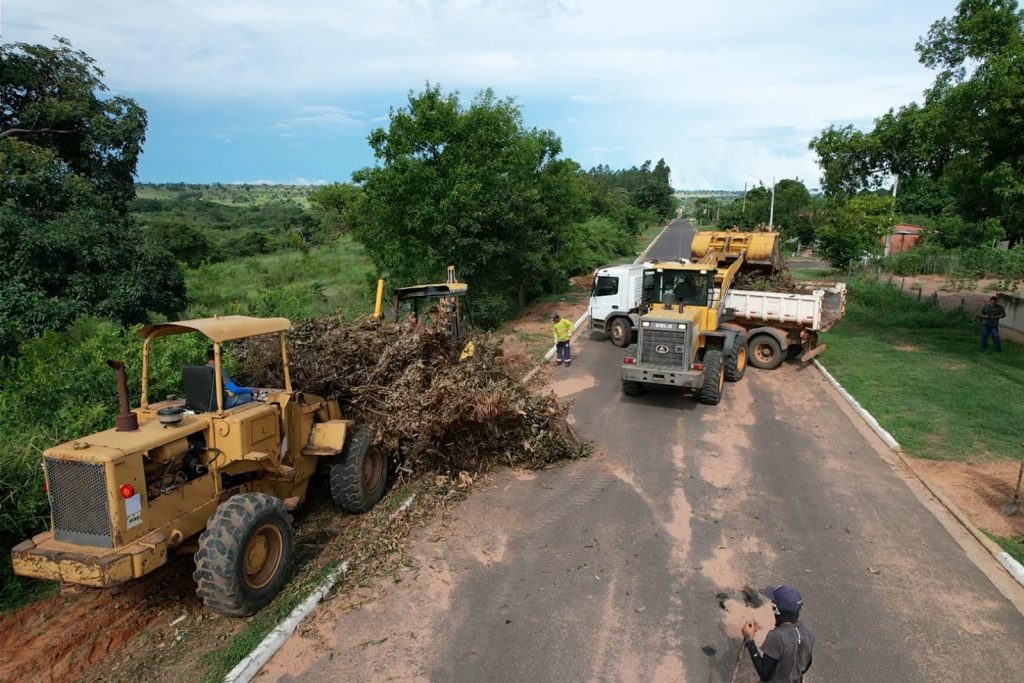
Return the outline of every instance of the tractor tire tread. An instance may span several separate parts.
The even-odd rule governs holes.
[[[263,493],[250,492],[235,495],[219,506],[209,521],[199,540],[199,549],[195,555],[196,568],[193,574],[197,593],[205,605],[222,614],[230,616],[248,616],[259,610],[275,596],[285,581],[291,558],[294,535],[291,516],[280,499]],[[249,533],[262,523],[275,518],[279,519],[284,543],[280,569],[268,585],[254,594],[244,590],[238,559]]]
[[[347,441],[341,454],[329,464],[329,487],[332,500],[344,510],[352,514],[361,514],[370,510],[380,499],[386,489],[388,467],[386,462],[382,477],[382,483],[374,491],[364,491],[362,484],[362,460],[369,455],[373,439],[372,432],[364,426],[356,429]],[[373,457],[382,457],[379,453]]]
[[[703,361],[704,365],[704,377],[702,386],[699,393],[699,402],[706,405],[717,405],[721,399],[721,387],[719,379],[723,370],[723,355],[721,351],[715,350],[708,350],[704,355]]]
[[[745,375],[745,367],[741,369],[738,364],[738,357],[741,349],[746,343],[745,335],[741,333],[737,333],[733,338],[733,343],[730,352],[726,354],[724,358],[725,364],[725,379],[729,382],[737,382]],[[749,364],[749,355],[747,361]]]

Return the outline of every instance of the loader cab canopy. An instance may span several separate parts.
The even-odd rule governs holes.
[[[147,325],[140,330],[139,335],[144,339],[152,339],[164,336],[197,332],[217,343],[255,336],[284,332],[290,329],[290,321],[285,318],[261,318],[237,315],[217,316],[217,317]]]
[[[692,306],[708,306],[715,273],[714,269],[690,267],[686,268],[666,268],[656,267],[644,270],[644,303],[663,303],[667,294],[672,294],[675,305]]]
[[[224,396],[222,354],[222,343],[257,336],[277,334],[279,339],[285,393],[291,394],[292,390],[285,332],[292,327],[287,318],[263,318],[235,315],[216,317],[146,325],[138,333],[144,339],[143,350],[143,363],[141,381],[141,407],[147,410],[149,406],[149,371],[153,340],[161,337],[198,332],[213,342],[214,360],[214,391],[217,413],[224,414]]]

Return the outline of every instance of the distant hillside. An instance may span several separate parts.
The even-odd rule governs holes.
[[[693,199],[705,197],[714,198],[735,198],[743,196],[743,190],[678,190],[674,192],[674,196],[680,199]]]
[[[260,206],[276,202],[297,204],[303,207],[308,207],[308,193],[315,188],[309,185],[219,184],[201,184],[175,183],[159,184],[139,183],[135,185],[137,199],[166,201],[201,200],[231,206]]]

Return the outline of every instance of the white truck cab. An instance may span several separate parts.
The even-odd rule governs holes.
[[[643,269],[654,267],[651,263],[606,266],[598,269],[594,275],[594,284],[590,305],[591,330],[609,333],[614,344],[621,347],[626,347],[632,342],[634,331],[638,323],[643,297]]]

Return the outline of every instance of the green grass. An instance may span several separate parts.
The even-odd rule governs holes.
[[[319,316],[337,310],[350,317],[370,314],[372,310],[373,285],[371,281],[374,268],[363,248],[350,237],[344,236],[329,244],[311,248],[305,252],[295,250],[250,257],[201,266],[187,273],[188,290],[191,298],[190,315],[197,317],[218,314],[247,314],[265,316],[281,316],[297,319]]]
[[[961,460],[1020,457],[1020,425],[1024,423],[1024,402],[1018,400],[1024,390],[1024,349],[1014,343],[1004,343],[1002,354],[981,351],[979,325],[959,312],[941,310],[927,301],[919,302],[886,283],[852,280],[846,317],[830,332],[821,337],[830,347],[819,359],[845,388],[890,431],[908,453],[921,458]]]
[[[1011,538],[999,536],[986,531],[983,532],[1002,547],[1008,554],[1019,562],[1024,564],[1024,536],[1018,536]]]
[[[788,271],[790,277],[794,280],[810,280],[814,281],[821,280],[833,281],[845,279],[845,273],[828,268],[820,268],[816,269],[792,269]]]
[[[657,222],[652,222],[638,235],[636,251],[634,256],[638,256],[644,252],[658,235],[659,235],[665,226]]]

